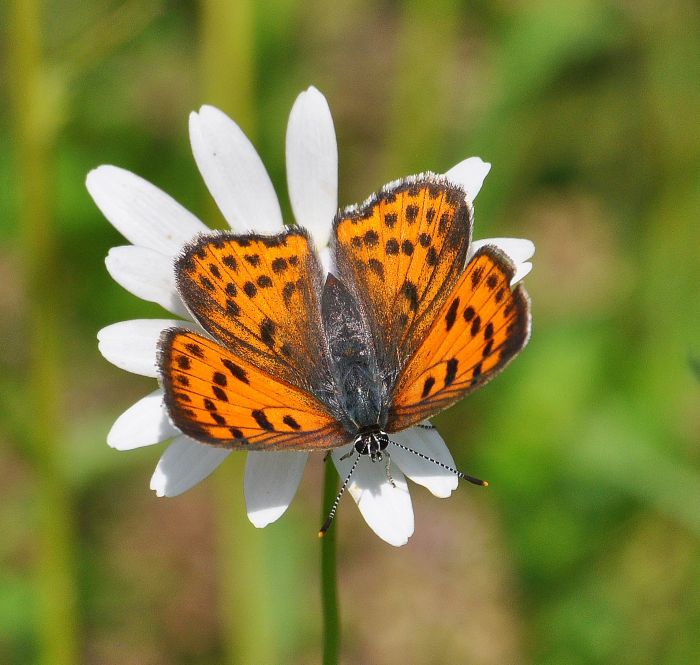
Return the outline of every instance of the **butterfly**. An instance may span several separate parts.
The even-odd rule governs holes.
[[[494,246],[485,245],[468,259],[474,213],[462,188],[435,174],[423,174],[387,185],[361,205],[340,210],[334,221],[331,250],[335,265],[334,273],[325,274],[307,231],[292,227],[274,236],[226,233],[201,235],[188,244],[175,263],[176,286],[183,301],[208,336],[179,327],[164,331],[159,341],[158,364],[168,412],[176,427],[199,442],[237,450],[323,451],[353,443],[350,454],[358,454],[321,532],[329,527],[340,498],[361,456],[377,462],[387,458],[386,451],[392,434],[418,424],[444,410],[497,375],[527,343],[530,331],[530,301],[522,285],[511,287],[515,269],[511,260]],[[486,484],[451,468],[465,480]]]

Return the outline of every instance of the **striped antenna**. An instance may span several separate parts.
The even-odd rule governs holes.
[[[390,443],[401,449],[417,456],[455,474],[460,478],[473,484],[486,487],[488,486],[488,482],[463,473],[434,459],[391,439]]]
[[[347,487],[351,477],[355,470],[360,458],[360,454],[358,454],[353,463],[351,468],[344,481],[335,499],[329,514],[327,518],[318,533],[319,538],[323,537],[328,530],[335,516],[339,502]]]

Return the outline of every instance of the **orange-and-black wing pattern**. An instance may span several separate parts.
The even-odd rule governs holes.
[[[284,381],[204,336],[182,329],[170,329],[163,332],[159,347],[159,362],[166,403],[174,424],[185,433],[198,441],[232,449],[259,450],[305,450],[324,449],[347,443],[348,434],[344,433],[336,418],[310,393]]]
[[[254,364],[266,373],[307,390],[327,383],[327,366],[319,308],[323,276],[307,233],[297,229],[289,229],[275,236],[243,235],[224,233],[200,236],[187,246],[175,266],[178,290],[184,302],[205,330],[239,356]]]
[[[400,431],[438,413],[493,378],[527,343],[530,330],[529,298],[520,284],[513,289],[509,286],[515,272],[511,261],[495,247],[486,245],[473,256],[454,289],[450,293],[433,322],[430,331],[404,367],[395,384],[389,415],[388,431]]]
[[[471,236],[472,212],[462,189],[435,175],[428,174],[404,180],[386,187],[364,204],[341,212],[336,219],[334,226],[336,264],[341,278],[348,286],[362,307],[374,338],[380,363],[386,367],[401,366],[417,347],[464,268]]]

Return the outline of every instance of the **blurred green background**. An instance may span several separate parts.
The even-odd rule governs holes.
[[[341,205],[357,202],[391,179],[423,170],[443,171],[473,153],[494,164],[476,204],[476,236],[526,236],[536,243],[535,269],[526,281],[533,303],[534,332],[529,346],[503,376],[435,421],[462,469],[491,481],[488,491],[465,485],[444,502],[413,486],[417,532],[401,550],[385,545],[365,526],[351,501],[343,500],[337,525],[344,663],[588,664],[692,664],[700,662],[700,211],[700,10],[693,0],[460,1],[230,2],[11,1],[0,7],[0,452],[0,663],[130,664],[308,663],[319,662],[318,544],[321,458],[310,463],[297,498],[281,521],[259,532],[246,522],[242,492],[242,458],[232,459],[200,486],[176,499],[156,499],[147,485],[162,446],[118,454],[104,440],[114,419],[155,384],[112,367],[97,353],[96,330],[115,321],[164,315],[111,282],[102,261],[110,247],[125,243],[94,206],[83,185],[87,171],[103,162],[121,165],[155,183],[213,226],[221,225],[190,155],[186,115],[206,102],[221,106],[250,134],[266,163],[287,212],[283,146],[288,113],[297,94],[313,83],[328,97],[339,137]]]

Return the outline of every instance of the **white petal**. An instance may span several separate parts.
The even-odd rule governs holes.
[[[105,260],[107,270],[116,282],[133,294],[144,300],[157,303],[172,313],[189,318],[189,314],[177,291],[175,283],[174,262],[173,258],[147,248],[130,245],[111,248]]]
[[[322,269],[324,274],[332,273],[336,275],[336,269],[334,253],[330,247],[325,247],[320,250],[318,254],[320,259]]]
[[[291,204],[297,223],[309,230],[319,250],[328,244],[332,228],[332,222],[337,209],[338,185],[338,156],[336,138],[331,112],[324,96],[313,86],[298,96],[291,110],[286,135],[286,159],[288,187]]]
[[[511,286],[522,280],[532,269],[532,264],[528,260],[535,254],[535,246],[533,242],[527,239],[513,238],[491,238],[471,242],[467,261],[480,248],[486,245],[493,245],[497,247],[511,258],[515,266],[515,274],[511,282]]]
[[[302,477],[308,456],[305,452],[252,452],[248,453],[245,470],[244,485],[246,503],[249,520],[260,529],[275,521],[284,513],[294,497]]]
[[[183,244],[192,239],[196,234],[210,231],[203,223],[168,195],[147,181],[126,170],[114,166],[104,165],[95,169],[88,174],[86,182],[88,191],[104,215],[125,238],[135,245],[149,248],[170,256],[175,256],[181,249]]]
[[[529,260],[535,254],[535,246],[533,242],[527,239],[515,238],[489,238],[472,242],[469,251],[470,256],[474,254],[479,248],[485,245],[494,245],[509,256],[515,264]]]
[[[161,457],[151,479],[150,487],[160,497],[173,497],[183,493],[207,477],[221,464],[231,451],[201,444],[182,434],[171,443]]]
[[[477,157],[470,157],[457,164],[445,173],[446,177],[453,182],[462,186],[466,190],[468,201],[473,202],[481,188],[484,180],[491,169],[491,164],[484,161]]]
[[[282,215],[274,188],[261,160],[252,144],[236,123],[218,109],[210,106],[203,106],[199,112],[190,114],[190,139],[194,156],[203,178],[217,205],[233,230],[237,232],[277,233],[283,229]]]
[[[372,463],[368,458],[362,458],[359,462],[351,480],[348,490],[355,500],[366,522],[379,537],[391,545],[398,546],[406,544],[414,529],[414,516],[410,496],[405,477],[396,465],[392,463],[391,472],[396,488],[387,481],[385,466],[383,462]],[[355,456],[341,462],[340,458],[350,450],[352,446],[345,446],[332,452],[332,457],[341,478],[344,479],[352,466]]]
[[[456,474],[395,446],[390,445],[389,449],[392,459],[411,480],[426,487],[436,496],[444,498],[449,496],[459,483]],[[436,429],[426,429],[416,427],[391,435],[391,439],[446,465],[455,469],[454,460],[442,438]],[[424,421],[423,425],[430,425],[429,421]]]
[[[118,367],[127,371],[145,376],[154,377],[158,376],[156,361],[158,341],[163,330],[173,327],[197,328],[190,322],[171,319],[143,319],[119,322],[108,326],[98,332],[98,347],[103,356],[109,361]]]
[[[171,424],[163,402],[163,391],[158,389],[135,403],[117,418],[107,437],[107,444],[115,449],[124,451],[154,444],[173,437],[180,434],[180,430]]]
[[[515,285],[525,277],[531,271],[533,266],[531,262],[525,262],[516,265],[516,271],[514,276],[511,281],[511,285]]]

